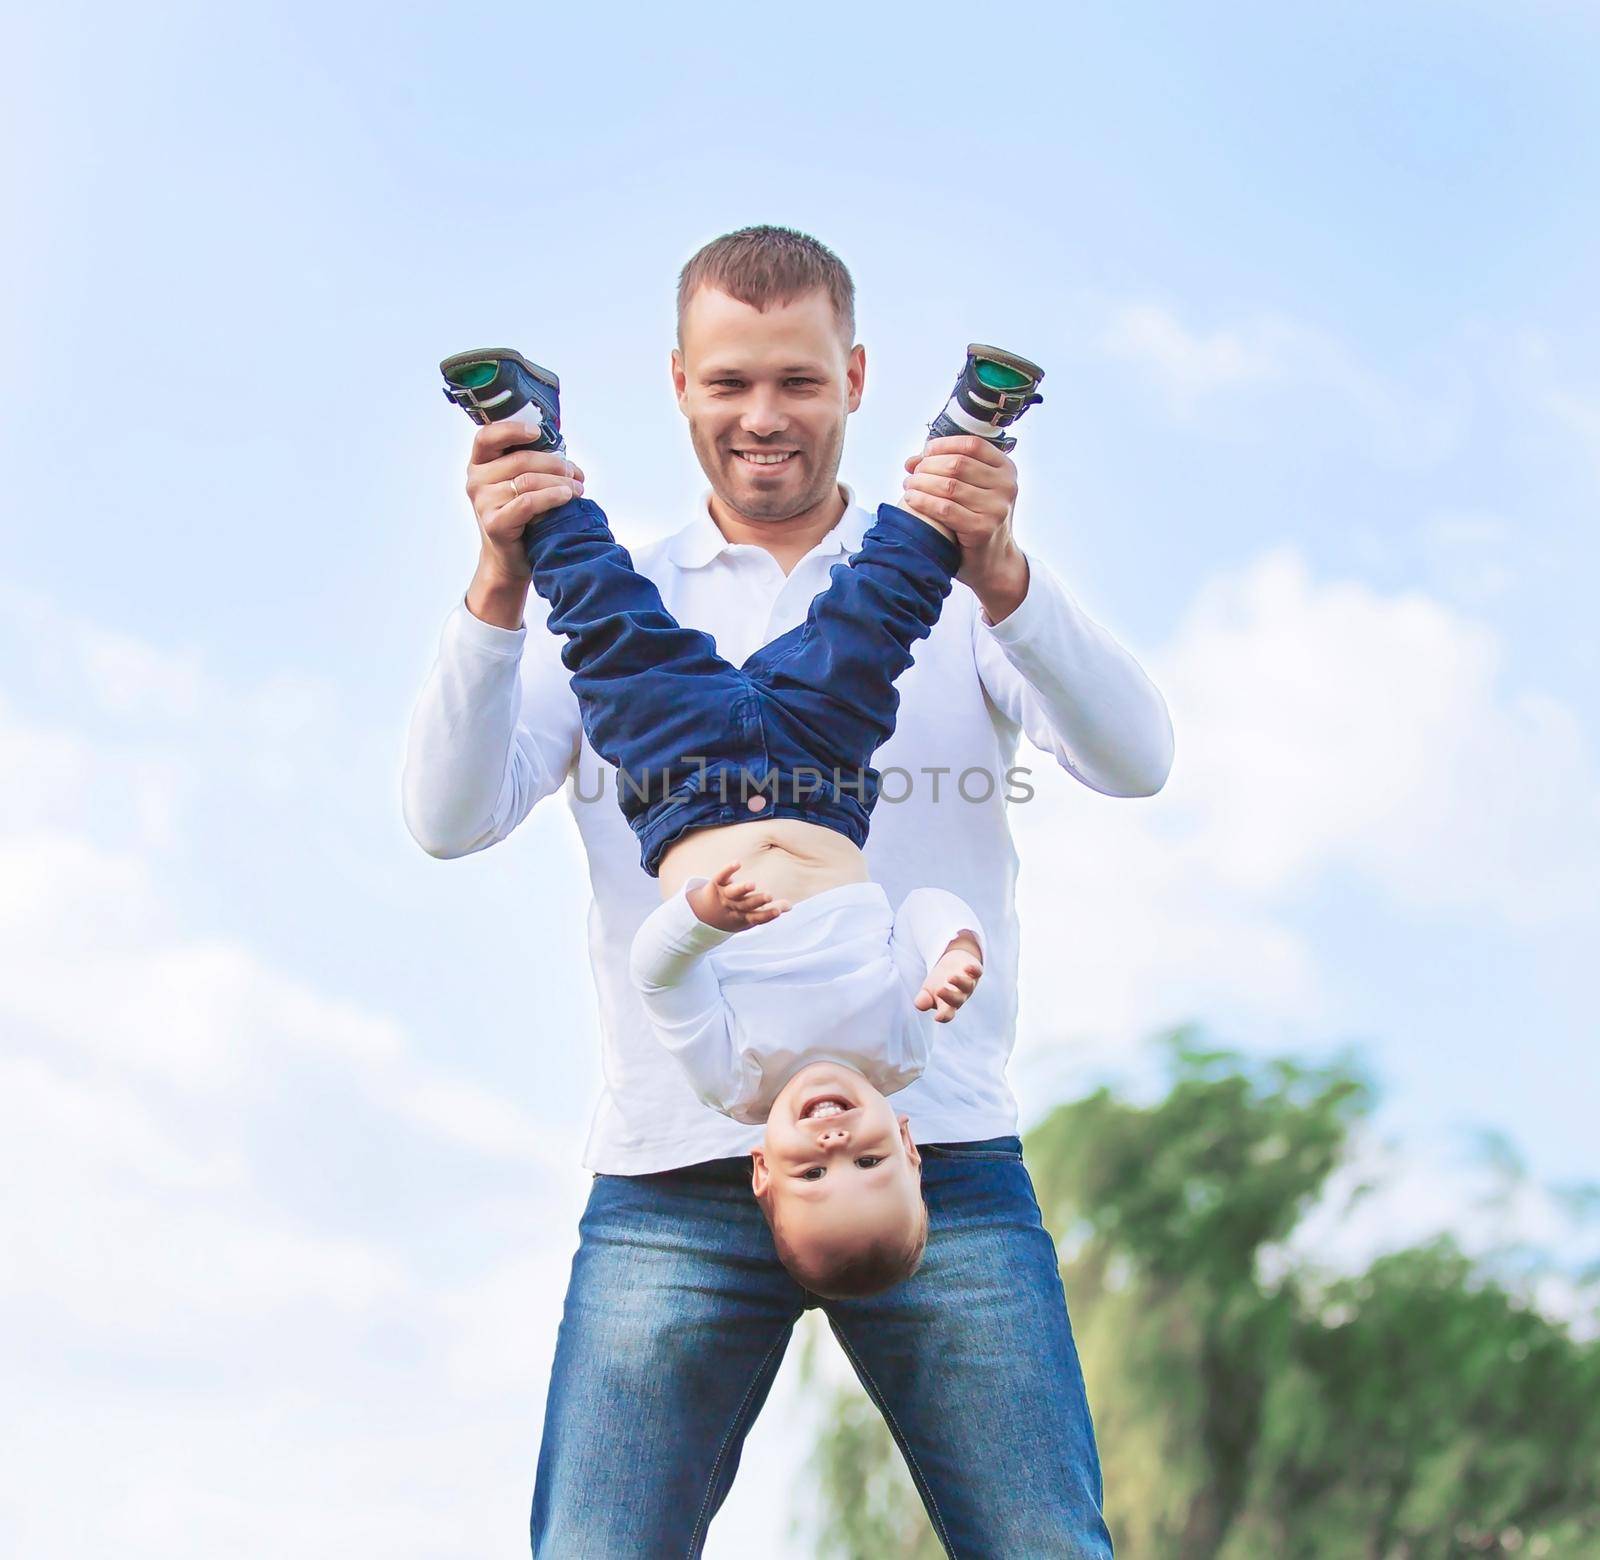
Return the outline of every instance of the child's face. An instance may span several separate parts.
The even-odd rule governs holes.
[[[782,1222],[786,1236],[797,1247],[813,1251],[825,1246],[835,1249],[915,1229],[921,1221],[920,1156],[911,1138],[908,1116],[894,1112],[885,1096],[853,1068],[833,1063],[814,1063],[798,1072],[775,1099],[767,1121],[764,1148],[752,1150],[752,1186],[757,1196],[768,1200],[769,1217]]]

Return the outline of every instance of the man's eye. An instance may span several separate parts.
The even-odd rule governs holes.
[[[820,1180],[825,1174],[825,1167],[817,1166],[812,1166],[801,1172],[800,1173],[801,1178],[809,1180]]]
[[[792,378],[785,382],[791,385],[812,385],[818,382],[816,380],[808,378]]]
[[[711,382],[714,386],[735,388],[740,388],[742,384],[741,381],[730,379],[724,379]]]
[[[878,1155],[868,1155],[857,1159],[855,1162],[858,1167],[865,1168],[870,1168],[883,1161],[886,1156]]]

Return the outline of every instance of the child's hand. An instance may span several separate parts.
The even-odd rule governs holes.
[[[920,1011],[935,1010],[935,1022],[948,1022],[972,994],[984,970],[976,943],[964,933],[953,941],[930,970],[926,981],[916,997],[914,1005]]]
[[[688,901],[701,921],[723,931],[734,932],[772,920],[792,907],[787,900],[777,899],[747,882],[734,883],[733,879],[741,864],[736,861],[724,867],[706,883],[688,893]]]

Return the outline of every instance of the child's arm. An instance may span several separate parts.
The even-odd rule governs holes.
[[[710,879],[696,878],[686,885],[688,902],[698,918],[709,925],[730,933],[770,921],[791,908],[789,901],[776,898],[747,881],[734,881],[741,863],[735,860],[721,869]]]
[[[640,926],[630,950],[630,973],[659,1040],[680,1062],[701,1101],[727,1114],[743,1086],[739,1059],[719,981],[705,955],[728,940],[737,928],[771,918],[789,906],[731,880],[737,862],[710,879],[691,876],[676,895],[664,901]],[[722,924],[711,924],[708,915]]]
[[[704,961],[704,955],[727,940],[732,932],[706,923],[695,913],[690,895],[709,880],[691,876],[676,895],[664,901],[640,926],[630,949],[630,972],[652,1018],[660,1015],[679,1023],[689,1021],[722,1004],[720,985],[713,970]]]
[[[958,896],[943,889],[925,887],[910,891],[897,911],[890,943],[905,985],[918,1011],[934,1011],[936,1022],[948,1022],[971,995],[982,974],[986,953],[986,937],[976,912]]]

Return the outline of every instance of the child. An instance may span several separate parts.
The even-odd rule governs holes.
[[[825,1297],[873,1294],[915,1271],[927,1235],[916,1145],[885,1099],[924,1071],[933,1023],[951,1021],[981,978],[986,943],[976,914],[942,888],[914,889],[896,910],[866,872],[862,850],[880,779],[868,760],[894,730],[898,677],[911,663],[912,644],[932,631],[962,558],[947,528],[885,503],[857,552],[812,602],[806,620],[735,667],[718,654],[712,636],[678,625],[590,499],[575,498],[528,525],[524,538],[535,590],[550,604],[549,629],[567,637],[561,651],[593,749],[617,768],[618,802],[640,841],[643,870],[660,880],[665,901],[638,929],[630,967],[652,1023],[704,1102],[744,1123],[767,1123],[764,1147],[753,1151],[752,1185],[785,1265],[802,1285]],[[960,410],[959,431],[977,431],[1010,449],[1002,430],[1038,398],[1010,355],[974,347],[941,422]],[[983,367],[1016,376],[998,388]]]

